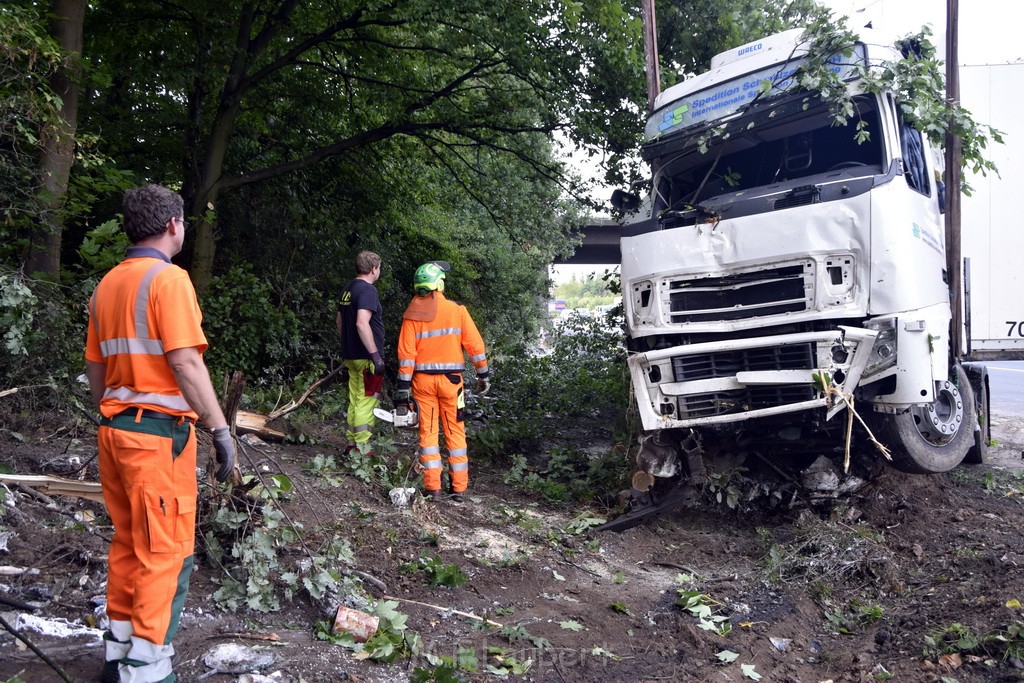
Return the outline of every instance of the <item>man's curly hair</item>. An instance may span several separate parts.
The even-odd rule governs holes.
[[[173,218],[183,218],[183,200],[180,195],[163,186],[155,184],[148,184],[125,191],[122,208],[124,219],[124,230],[132,243],[136,244],[148,238],[162,234],[167,228],[167,221]]]

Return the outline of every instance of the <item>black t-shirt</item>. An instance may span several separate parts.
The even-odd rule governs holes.
[[[384,331],[382,317],[382,307],[375,287],[362,279],[354,279],[343,291],[338,309],[342,319],[342,331],[341,340],[342,357],[349,360],[362,359],[369,359],[370,355],[360,340],[356,326],[357,314],[359,310],[371,310],[370,326],[377,351],[383,354],[384,348]]]

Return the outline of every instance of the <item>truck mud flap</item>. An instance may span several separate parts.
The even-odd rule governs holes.
[[[631,489],[630,509],[615,519],[595,528],[597,532],[606,531],[623,532],[647,521],[672,512],[680,507],[697,499],[699,489],[684,477],[678,481],[662,495],[656,494],[654,490],[643,492],[636,489]]]

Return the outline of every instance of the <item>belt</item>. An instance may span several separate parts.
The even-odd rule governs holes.
[[[186,422],[193,423],[195,419],[185,416],[177,416],[164,413],[157,411],[146,409],[141,409],[141,413],[141,417],[147,419],[172,420],[177,421],[182,419]],[[139,408],[128,408],[115,415],[111,419],[119,417],[128,417],[135,419],[140,410]]]

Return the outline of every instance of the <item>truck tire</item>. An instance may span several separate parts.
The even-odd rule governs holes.
[[[896,414],[876,414],[877,438],[891,449],[893,467],[904,472],[919,474],[934,474],[950,471],[962,462],[970,449],[975,445],[975,431],[977,416],[974,394],[966,372],[958,363],[952,371],[953,379],[940,383],[934,402],[928,406],[918,407]]]

